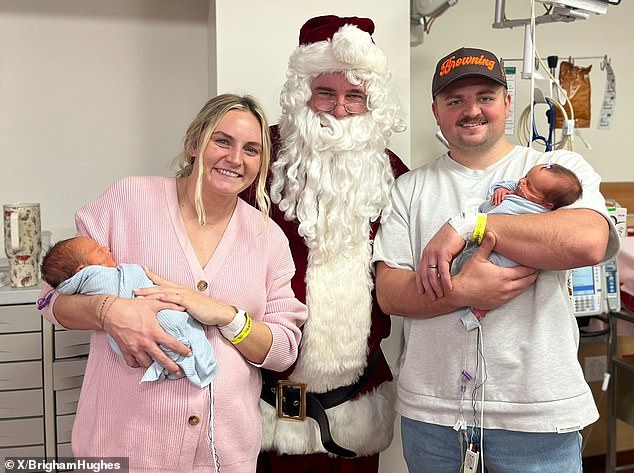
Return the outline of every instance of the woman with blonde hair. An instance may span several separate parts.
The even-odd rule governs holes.
[[[295,298],[290,282],[295,270],[287,240],[280,228],[266,217],[268,198],[264,190],[270,154],[268,126],[261,108],[253,98],[227,94],[210,99],[188,127],[176,177],[131,177],[122,179],[76,213],[76,224],[79,235],[89,236],[110,249],[115,259],[145,266],[156,286],[136,291],[137,298],[129,299],[107,296],[60,295],[45,286],[41,292],[48,304],[41,311],[49,321],[70,329],[93,329],[90,352],[72,436],[73,454],[77,457],[128,457],[130,473],[218,472],[254,472],[261,439],[261,429],[258,403],[261,386],[259,367],[282,371],[295,361],[307,308]],[[190,349],[163,331],[156,321],[156,312],[168,308],[185,310],[202,324],[215,353],[219,369],[210,389],[199,389],[185,378],[164,380],[158,383],[138,383],[146,368],[156,360],[169,372],[178,373],[179,367],[165,355],[160,345],[187,356]],[[257,179],[259,211],[237,196]],[[111,335],[123,352],[125,363],[108,347],[107,334]]]

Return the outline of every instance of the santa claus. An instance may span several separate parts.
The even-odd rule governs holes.
[[[258,472],[347,471],[378,472],[378,455],[391,443],[395,415],[392,375],[380,346],[381,340],[390,334],[390,317],[381,312],[375,299],[370,261],[374,231],[379,218],[390,211],[390,193],[395,177],[408,170],[387,147],[391,134],[405,129],[401,108],[389,85],[390,76],[385,55],[373,42],[374,23],[368,18],[343,18],[330,15],[310,19],[301,29],[298,47],[290,58],[287,79],[281,94],[282,116],[278,126],[272,128],[273,149],[270,188],[273,204],[272,217],[283,229],[289,239],[297,271],[293,280],[293,288],[297,297],[308,305],[309,312],[296,365],[285,373],[264,372],[261,408],[263,419],[263,449],[259,461]]]

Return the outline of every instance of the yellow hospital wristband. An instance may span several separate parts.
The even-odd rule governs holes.
[[[236,336],[229,340],[232,344],[236,345],[242,341],[250,334],[252,327],[252,319],[248,312],[245,312],[246,320],[244,326],[240,332]]]
[[[484,236],[487,220],[487,215],[482,213],[478,213],[476,217],[476,221],[473,232],[472,241],[478,245],[480,245]]]
[[[233,320],[229,324],[222,326],[218,326],[219,329],[222,335],[233,344],[239,343],[249,335],[253,325],[251,316],[244,310],[234,307],[236,313]]]

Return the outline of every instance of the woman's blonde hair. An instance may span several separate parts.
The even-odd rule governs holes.
[[[175,164],[178,169],[175,177],[186,177],[191,175],[196,159],[202,160],[206,148],[219,123],[229,110],[241,110],[250,112],[259,122],[262,136],[262,145],[261,160],[256,189],[256,200],[258,208],[267,216],[270,208],[270,199],[266,191],[266,185],[270,160],[271,146],[269,128],[263,109],[253,97],[247,95],[243,96],[232,94],[222,94],[211,99],[205,104],[189,126],[185,134],[183,150],[175,159]],[[195,206],[199,221],[201,225],[205,225],[205,210],[202,197],[202,186],[203,166],[201,165],[197,176],[195,194]]]

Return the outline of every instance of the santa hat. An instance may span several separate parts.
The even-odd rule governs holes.
[[[374,31],[374,23],[370,18],[347,17],[340,18],[334,15],[327,15],[310,19],[301,28],[299,38],[299,46],[291,56],[289,60],[289,69],[302,76],[315,77],[321,74],[349,70],[365,70],[384,75],[388,73],[387,60],[383,52],[375,45],[371,36]]]

